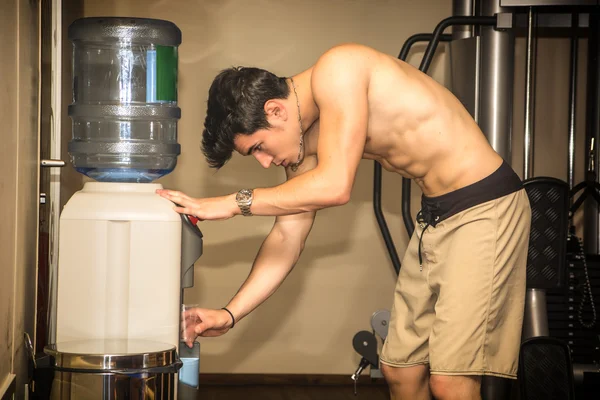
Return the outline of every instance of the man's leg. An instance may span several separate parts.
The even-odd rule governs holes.
[[[437,375],[431,375],[430,380],[430,385],[431,391],[436,400],[481,400],[481,376],[459,376]]]
[[[396,287],[388,332],[380,357],[380,367],[389,386],[392,400],[427,400],[431,399],[429,388],[429,348],[428,343],[431,327],[435,319],[435,299],[427,281],[427,275],[421,272],[418,253],[419,239],[422,234],[423,227],[416,225],[415,230],[404,256]]]
[[[428,365],[419,365],[408,367],[392,367],[385,364],[381,364],[381,370],[385,378],[390,390],[391,400],[430,400],[431,396],[429,388],[429,369]]]
[[[435,399],[480,399],[480,376],[486,374],[508,378],[516,378],[525,291],[525,272],[529,231],[530,212],[526,193],[522,190],[495,200],[477,205],[443,221],[436,229],[437,236],[430,235],[430,245],[439,264],[432,266],[429,280],[431,287],[439,293],[435,308],[436,316],[429,339],[430,386]]]

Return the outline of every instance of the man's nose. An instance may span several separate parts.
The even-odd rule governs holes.
[[[269,168],[273,160],[273,157],[267,154],[260,152],[261,153],[257,152],[254,155],[257,160],[261,165],[264,168]]]

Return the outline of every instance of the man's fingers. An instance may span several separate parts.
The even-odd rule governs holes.
[[[163,189],[159,189],[155,192],[163,197],[164,197],[175,202],[179,201],[192,200],[189,196],[182,192],[178,191],[168,190]]]
[[[174,210],[178,213],[183,214],[192,215],[194,214],[190,212],[190,210],[184,207],[175,207]]]
[[[193,318],[194,320],[197,316],[197,313],[195,309],[188,309],[184,311],[183,314],[184,319],[189,319]]]
[[[196,215],[196,212],[193,210],[197,207],[193,207],[196,205],[194,201],[194,200],[187,198],[189,199],[177,198],[170,198],[170,200],[177,205],[174,209],[177,213],[192,215]]]
[[[186,310],[184,313],[185,318],[191,318],[195,320],[197,321],[195,322],[200,322],[205,319],[205,316],[203,312],[198,308],[193,308]]]
[[[187,344],[191,346],[197,336],[208,337],[220,336],[224,333],[223,329],[215,326],[216,322],[213,310],[204,310],[196,308],[183,311],[183,317],[186,323],[185,334],[184,338]],[[207,314],[203,311],[209,312]]]

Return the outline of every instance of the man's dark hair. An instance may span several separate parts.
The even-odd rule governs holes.
[[[231,158],[234,147],[234,139],[237,134],[251,134],[260,129],[270,128],[264,109],[265,103],[271,99],[286,99],[289,94],[289,88],[286,82],[286,78],[281,78],[265,70],[257,68],[236,67],[221,71],[214,80],[210,88],[206,116],[202,138],[202,150],[210,166],[219,169]]]

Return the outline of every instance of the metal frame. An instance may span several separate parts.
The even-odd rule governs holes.
[[[553,6],[564,6],[568,7],[577,6],[593,6],[600,5],[600,0],[500,0],[500,7],[529,7],[534,6],[538,7]]]
[[[590,14],[586,12],[573,13],[563,12],[542,12],[536,9],[535,11],[537,16],[536,25],[541,31],[539,32],[542,37],[545,32],[542,30],[545,28],[554,29],[553,33],[556,34],[555,29],[560,28],[570,29],[574,27],[582,28],[589,28],[589,18]],[[512,13],[514,28],[526,29],[528,25],[528,17],[527,13]],[[572,18],[573,14],[579,15],[575,23]],[[564,35],[567,36],[569,32]]]
[[[52,31],[51,104],[51,159],[61,160],[62,101],[62,0],[52,0]],[[54,343],[56,339],[56,302],[58,271],[58,257],[60,206],[60,180],[61,168],[51,168],[50,172],[49,209],[49,236],[50,240],[49,247],[49,287],[48,310],[48,343]]]
[[[525,116],[524,145],[524,163],[523,178],[528,179],[534,176],[533,170],[534,162],[534,138],[535,98],[536,88],[535,84],[537,52],[537,36],[536,15],[533,10],[533,8],[529,8],[528,15],[528,27],[526,49],[526,77],[525,100]]]
[[[567,172],[569,188],[573,189],[574,185],[575,155],[575,142],[577,99],[577,82],[578,60],[579,51],[578,44],[578,33],[576,29],[573,29],[571,38],[570,61],[569,99],[569,109],[568,124],[569,128],[568,143],[568,167]],[[575,13],[572,16],[572,26],[579,26],[579,15]]]
[[[532,107],[534,100],[535,39],[535,32],[540,25],[536,22],[534,27],[534,11],[529,9],[528,22],[528,37],[527,78],[526,141],[525,166],[524,177],[529,178],[533,176],[533,116]],[[419,68],[422,72],[426,72],[429,67],[436,48],[444,29],[452,25],[471,24],[489,25],[496,23],[496,17],[485,17],[457,16],[448,18],[439,23],[433,34],[419,34],[411,36],[406,42],[400,54],[399,59],[405,59],[411,46],[417,41],[423,41],[429,38],[434,39],[429,45]],[[381,166],[376,163],[374,181],[374,205],[375,213],[393,264],[397,272],[400,268],[400,262],[384,218],[381,212]],[[579,37],[578,33],[571,28],[576,27],[587,27],[589,19],[587,14],[553,14],[544,21],[543,27],[553,26],[570,28],[570,36],[575,43]],[[414,225],[411,214],[411,181],[403,177],[402,186],[402,217],[409,236],[414,232]],[[572,70],[577,67],[577,46],[572,44],[571,65]],[[574,116],[576,110],[573,98],[576,94],[574,86],[570,95],[570,113]],[[569,142],[574,141],[574,119],[570,119],[569,124],[570,133]],[[576,77],[571,75],[571,86],[576,84]],[[444,41],[448,40],[446,35]],[[512,20],[517,21],[516,17]]]

